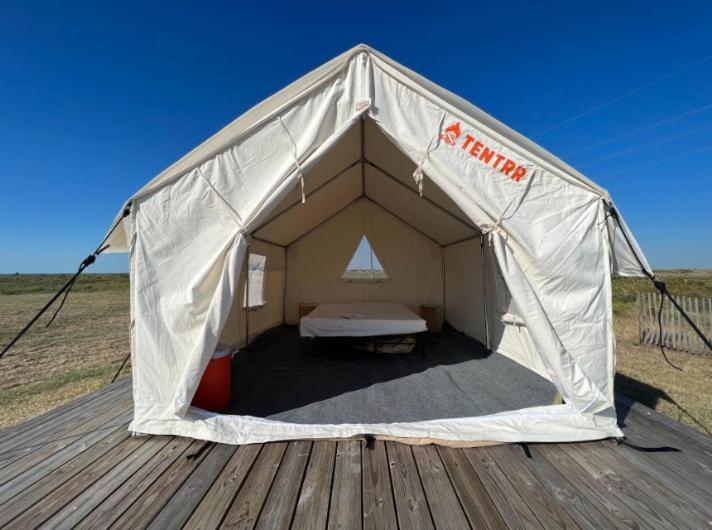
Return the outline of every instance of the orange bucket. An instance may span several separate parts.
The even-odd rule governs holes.
[[[228,354],[211,360],[205,370],[198,388],[192,400],[192,406],[214,412],[218,412],[222,411],[228,407],[230,399],[231,375],[231,355]]]

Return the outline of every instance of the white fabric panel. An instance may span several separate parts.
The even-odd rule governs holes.
[[[441,245],[447,244],[473,235],[473,230],[455,219],[442,212],[435,206],[422,199],[417,195],[402,189],[400,185],[372,166],[368,165],[364,166],[366,196],[374,200],[377,204],[403,219],[432,238]]]
[[[491,231],[499,219],[511,261],[518,264],[520,275],[528,282],[530,291],[510,289],[516,304],[533,311],[522,315],[542,357],[553,355],[573,361],[567,373],[559,372],[560,377],[577,375],[575,380],[553,382],[562,389],[566,399],[590,413],[606,409],[612,404],[612,380],[613,339],[612,326],[599,315],[611,313],[610,300],[601,288],[609,281],[610,264],[601,234],[603,203],[599,195],[585,186],[574,185],[544,170],[485,134],[478,123],[462,121],[463,133],[474,135],[486,145],[527,169],[526,177],[519,183],[476,158],[459,146],[440,141],[440,127],[456,122],[460,119],[445,113],[415,91],[405,87],[406,79],[396,79],[376,68],[374,72],[374,99],[379,103],[370,109],[371,115],[397,145],[414,160],[422,159],[427,147],[436,141],[423,166],[435,183],[451,196],[476,225]],[[535,334],[547,337],[547,341],[535,339]],[[497,256],[500,263],[506,254],[498,252]],[[534,299],[519,300],[531,294]]]
[[[399,302],[418,313],[420,304],[442,304],[442,255],[440,247],[386,212],[364,199],[351,206],[290,247],[287,252],[287,323],[297,324],[299,303],[353,302]],[[388,276],[389,280],[376,283],[343,281],[341,277],[361,239],[365,233]]]
[[[249,327],[250,339],[270,328],[282,323],[283,315],[283,295],[285,264],[285,253],[283,248],[268,244],[252,239],[250,243],[249,252],[266,256],[266,269],[264,289],[265,305],[250,311],[249,316]],[[244,346],[245,340],[245,313],[242,302],[245,287],[243,266],[240,273],[236,297],[223,328],[219,342],[238,347]]]
[[[187,436],[221,443],[238,444],[261,443],[277,440],[346,438],[366,435],[387,436],[403,438],[428,438],[437,440],[470,441],[488,441],[509,443],[526,442],[570,442],[596,440],[608,437],[618,437],[624,435],[612,418],[580,415],[567,404],[530,408],[479,417],[445,419],[419,422],[366,424],[319,424],[315,425],[288,423],[247,416],[230,416],[210,413],[199,409],[191,409],[185,419],[154,420],[148,419],[135,420],[132,426],[136,431],[149,434]]]
[[[255,233],[256,236],[283,245],[290,244],[321,223],[360,197],[362,192],[361,166],[357,165],[351,168],[309,197],[304,204],[300,204],[275,219]]]
[[[364,122],[365,143],[364,150],[364,157],[384,171],[397,178],[417,193],[418,188],[414,180],[413,175],[416,165],[394,145],[372,119],[366,118]],[[447,211],[467,222],[472,223],[467,215],[441,190],[426,178],[423,189],[423,196],[439,205]]]
[[[342,173],[361,158],[360,121],[350,127],[345,134],[306,174],[304,179],[305,193],[308,195],[318,188]],[[298,186],[291,190],[275,209],[269,218],[274,218],[291,206],[301,204],[301,194],[300,187]],[[267,220],[260,224],[267,224]],[[322,188],[320,192],[327,191]]]
[[[318,305],[310,314],[300,319],[300,335],[304,337],[360,337],[411,334],[423,332],[427,330],[426,322],[411,310],[402,304],[392,303],[327,303]]]
[[[309,166],[312,156],[350,126],[356,113],[354,88],[353,69],[360,67],[353,60],[345,70],[316,90],[305,100],[298,101],[280,114],[281,121],[274,120],[252,130],[238,142],[167,185],[159,185],[133,198],[132,217],[132,274],[133,290],[132,355],[137,376],[134,380],[135,421],[145,418],[169,418],[184,414],[216,345],[234,299],[246,244],[239,231],[267,201],[272,193],[298,174],[294,151],[305,166]]]
[[[611,250],[612,264],[612,273],[616,275],[630,277],[644,277],[646,276],[641,267],[641,263],[647,272],[653,275],[653,270],[648,263],[646,258],[633,235],[622,217],[620,219],[623,230],[621,228],[613,217],[607,214],[607,223],[609,239],[609,246]],[[623,232],[627,235],[628,240],[627,242]]]
[[[486,344],[485,323],[485,304],[482,279],[483,269],[480,248],[480,237],[444,248],[445,270],[445,301],[445,316],[447,321],[458,330]]]

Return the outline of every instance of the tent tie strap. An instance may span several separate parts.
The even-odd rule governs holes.
[[[106,242],[114,231],[130,213],[130,202],[126,206],[121,216],[112,227],[94,252],[85,258],[80,264],[77,270],[74,274],[45,305],[5,347],[0,354],[1,359],[54,303],[58,299],[63,295],[61,302],[59,306],[47,324],[47,326],[51,325],[58,315],[65,303],[70,291],[83,271],[94,263],[100,254],[110,247]]]
[[[439,145],[442,133],[443,125],[447,114],[443,112],[436,132],[430,139],[427,147],[424,153],[420,159],[413,173],[413,178],[417,186],[420,197],[423,197],[423,190],[424,172],[423,167],[425,163],[429,158],[431,151],[435,150]]]
[[[675,369],[682,371],[682,369],[674,365],[667,357],[664,347],[662,317],[662,313],[665,297],[669,299],[672,304],[679,312],[694,331],[708,348],[712,351],[712,343],[709,338],[705,335],[682,307],[678,303],[668,290],[665,282],[659,279],[644,266],[625,230],[622,225],[619,214],[612,204],[608,203],[608,217],[615,220],[625,240],[642,271],[645,276],[652,282],[654,287],[658,290],[661,296],[661,300],[658,312],[659,338],[658,342],[660,350],[666,362]]]
[[[278,120],[285,134],[289,140],[291,145],[291,150],[293,158],[297,171],[300,182],[301,196],[301,203],[305,205],[305,199],[306,199],[304,187],[304,174],[301,163],[298,156],[298,148],[296,142],[284,123],[280,115]]]

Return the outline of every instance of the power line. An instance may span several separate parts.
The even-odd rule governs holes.
[[[694,62],[654,80],[648,82],[634,89],[628,91],[605,102],[597,105],[590,109],[575,115],[552,126],[536,133],[532,136],[540,136],[558,129],[561,127],[613,104],[632,95],[636,94],[646,89],[672,77],[699,65],[712,60],[712,54]]]
[[[614,158],[645,149],[649,147],[663,143],[701,131],[711,129],[712,125],[705,125],[707,126],[700,127],[680,133],[666,137],[650,142],[615,153],[595,159],[578,163],[577,165],[589,165],[598,163],[609,159]]]
[[[631,136],[635,134],[649,130],[665,124],[670,123],[679,119],[706,111],[712,109],[712,103],[705,105],[654,123],[610,138],[590,145],[586,147],[569,152],[562,155],[566,157],[588,151],[611,143],[617,140]]]
[[[712,146],[709,146],[702,148],[677,154],[669,157],[634,166],[618,171],[614,172],[606,173],[606,176],[611,176],[618,175],[626,173],[661,163],[709,151],[712,151]]]

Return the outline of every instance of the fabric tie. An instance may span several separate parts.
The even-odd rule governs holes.
[[[301,192],[301,203],[304,204],[305,203],[304,176],[301,164],[299,160],[296,142],[284,123],[281,117],[277,117],[281,125],[283,130],[290,141],[294,162],[297,169],[298,174],[300,182]]]
[[[446,114],[443,113],[440,120],[436,134],[432,136],[424,153],[417,165],[413,175],[413,179],[418,187],[419,195],[423,197],[423,186],[424,176],[423,165],[429,157],[431,151],[432,151],[438,147],[441,136],[442,127],[445,120]]]

